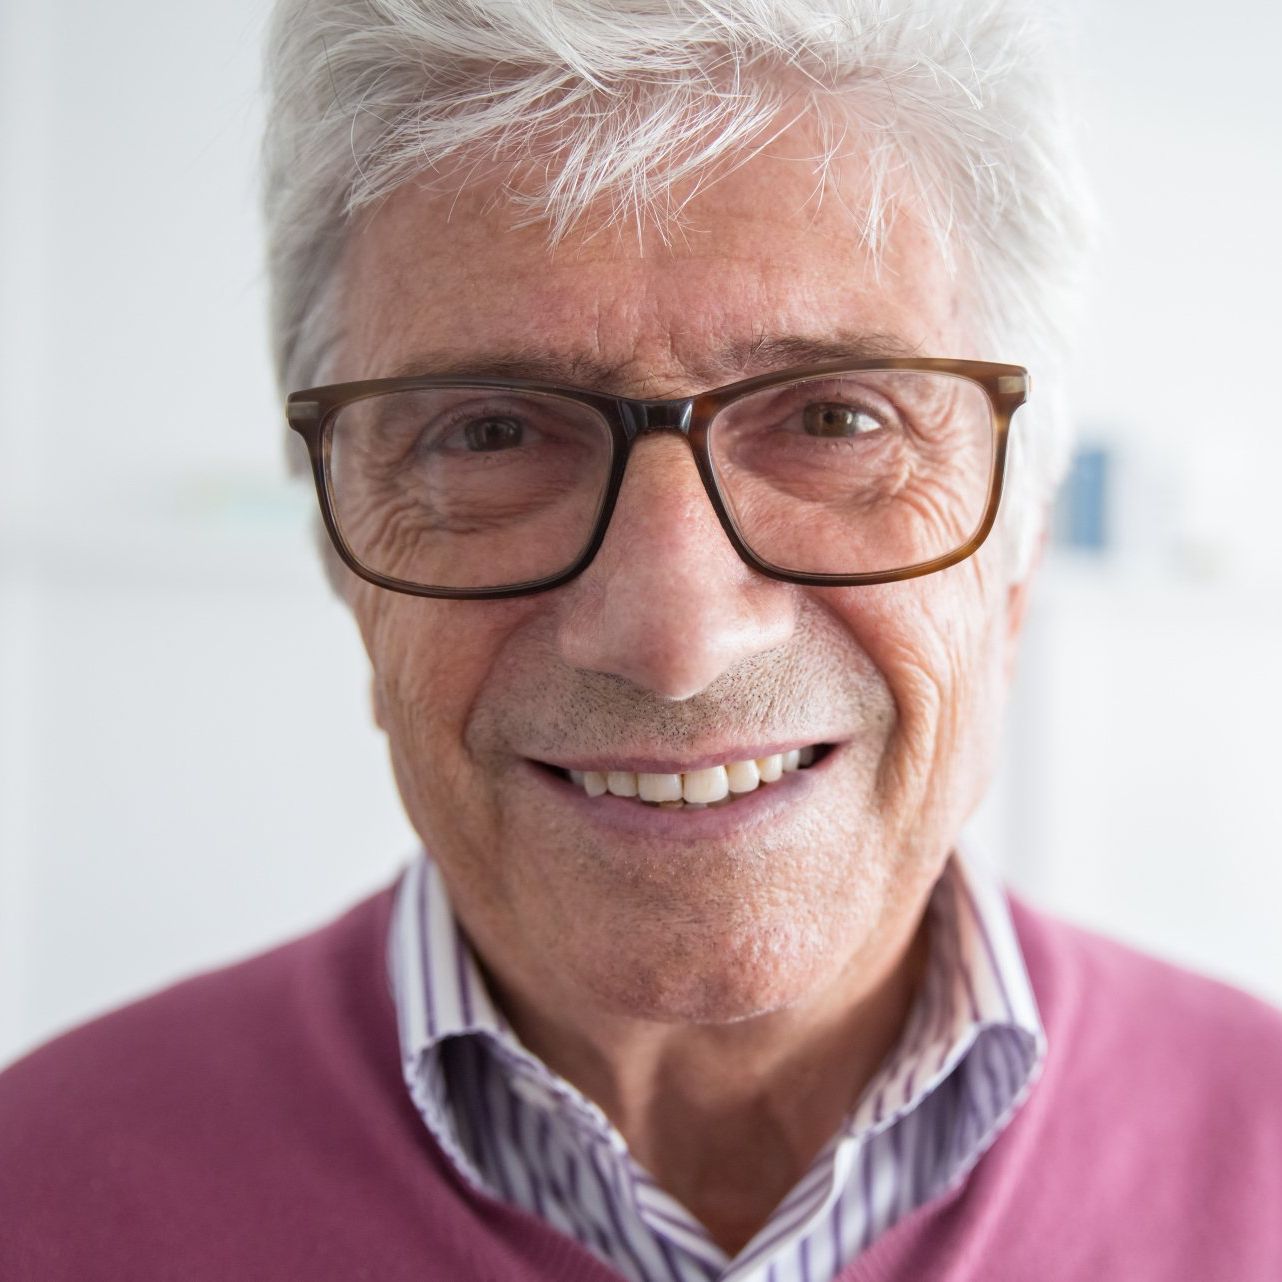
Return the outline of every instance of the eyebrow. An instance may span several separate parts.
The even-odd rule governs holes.
[[[631,362],[609,363],[582,353],[564,352],[530,346],[466,355],[454,353],[419,353],[397,363],[384,377],[398,378],[433,377],[463,377],[526,380],[616,391],[627,379],[635,383],[637,367]],[[707,382],[728,381],[765,372],[834,361],[901,357],[919,354],[919,347],[894,334],[872,333],[819,337],[789,334],[763,334],[725,344],[697,362],[683,364],[691,376]]]

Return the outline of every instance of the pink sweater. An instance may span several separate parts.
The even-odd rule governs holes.
[[[383,965],[390,895],[385,891],[314,934],[231,968],[196,978],[78,1029],[25,1058],[0,1076],[0,1279],[9,1282],[305,1280],[315,1282],[460,1280],[618,1282],[608,1268],[540,1221],[465,1189],[427,1133],[402,1085],[394,1015]],[[1051,1045],[1045,1073],[1022,1110],[961,1187],[898,1224],[848,1267],[841,1280],[963,1281],[1279,1282],[1282,1277],[1282,1016],[1254,1000],[1047,919],[1016,903],[1015,920]]]

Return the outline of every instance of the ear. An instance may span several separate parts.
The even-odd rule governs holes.
[[[1003,668],[1005,680],[1008,688],[1013,681],[1017,665],[1020,638],[1022,634],[1032,583],[1043,559],[1049,533],[1044,529],[1029,563],[1020,579],[1009,585],[1006,606],[1006,623]]]

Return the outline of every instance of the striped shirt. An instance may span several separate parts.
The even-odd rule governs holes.
[[[959,1182],[1003,1129],[1031,1087],[1045,1054],[1044,1035],[1002,890],[990,872],[969,857],[954,855],[928,903],[930,957],[900,1041],[861,1095],[846,1121],[754,1238],[731,1259],[698,1222],[633,1160],[621,1134],[598,1107],[524,1048],[491,997],[435,866],[426,856],[413,862],[400,883],[387,942],[406,1084],[423,1120],[464,1179],[485,1193],[526,1210],[585,1245],[631,1282],[830,1282],[846,1264],[904,1216]]]

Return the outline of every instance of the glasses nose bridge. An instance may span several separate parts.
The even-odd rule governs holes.
[[[629,409],[629,415],[634,437],[659,432],[678,432],[688,438],[693,414],[694,398],[673,398],[675,399],[631,400],[625,402]]]
[[[620,398],[619,403],[626,425],[626,435],[620,479],[631,458],[633,448],[644,435],[672,434],[682,437],[693,458],[697,470],[714,508],[719,508],[712,481],[705,473],[705,461],[702,456],[701,441],[692,436],[697,397],[663,399],[636,399]]]
[[[606,508],[600,533],[602,539],[613,514],[615,502],[632,458],[633,448],[642,436],[670,433],[682,437],[689,451],[705,496],[718,522],[738,555],[752,565],[758,564],[741,544],[726,510],[706,454],[705,424],[700,422],[696,431],[696,411],[700,396],[660,399],[637,399],[618,397],[616,401],[625,429],[622,457],[616,461],[615,487]]]

